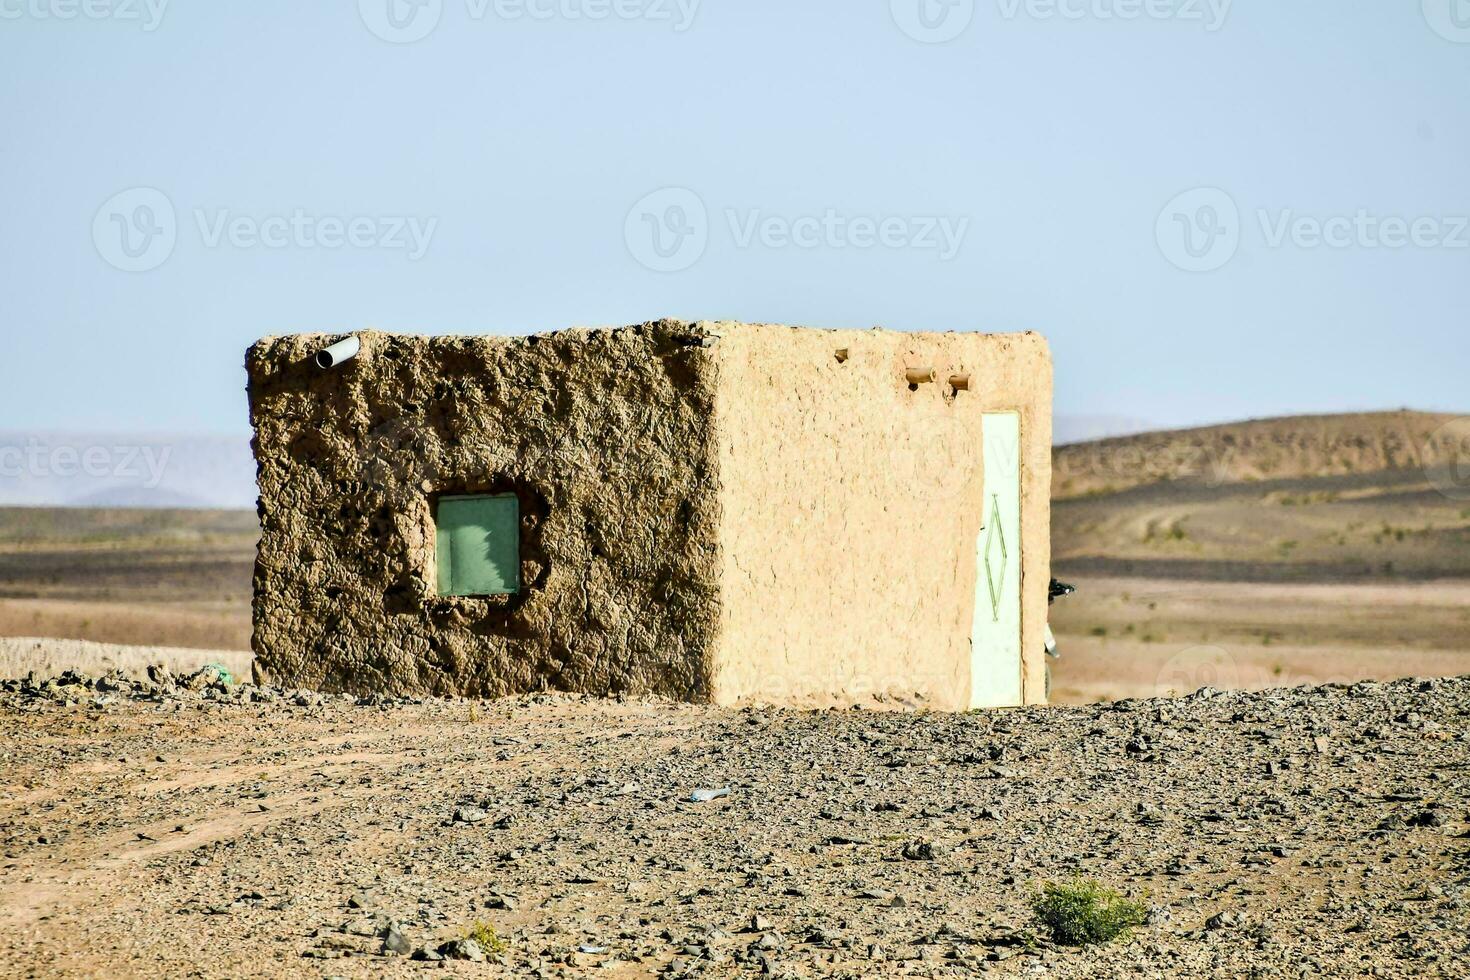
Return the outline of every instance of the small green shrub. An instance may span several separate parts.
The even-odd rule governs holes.
[[[1032,909],[1041,925],[1057,944],[1076,946],[1105,943],[1127,935],[1130,929],[1145,923],[1146,911],[1143,903],[1126,898],[1116,891],[1094,881],[1078,878],[1066,883],[1046,882],[1032,898]]]
[[[488,954],[494,955],[505,952],[507,948],[505,941],[500,938],[492,925],[483,921],[476,921],[466,932],[464,938],[473,940]]]

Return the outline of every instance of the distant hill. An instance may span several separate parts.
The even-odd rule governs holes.
[[[219,435],[0,431],[0,506],[253,508],[256,499],[255,470],[248,435],[229,436]]]
[[[1059,445],[1135,434],[1157,429],[1158,425],[1147,420],[1126,416],[1057,414],[1053,421],[1053,442]]]
[[[1443,466],[1454,452],[1455,436],[1470,437],[1470,421],[1463,432],[1443,430],[1457,416],[1404,411],[1394,412],[1273,418],[1187,429],[1139,432],[1150,424],[1141,419],[1096,415],[1058,416],[1055,423],[1053,497],[1062,500],[1168,481],[1210,486],[1254,481],[1354,474]],[[93,433],[29,433],[0,430],[0,506],[253,508],[256,495],[254,464],[247,436]]]
[[[1054,452],[1053,557],[1062,575],[1126,575],[1171,578],[1251,581],[1470,578],[1470,420],[1448,415],[1399,412],[1267,419],[1059,446]]]
[[[1066,499],[1123,490],[1137,486],[1176,481],[1208,486],[1257,481],[1336,476],[1441,467],[1450,461],[1459,441],[1470,435],[1470,422],[1453,431],[1445,428],[1459,416],[1406,411],[1395,412],[1282,417],[1195,428],[1152,432],[1058,446],[1054,451],[1053,498]]]

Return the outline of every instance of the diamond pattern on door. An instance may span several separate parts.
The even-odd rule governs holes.
[[[1020,460],[1020,413],[1013,411],[984,412],[982,419],[983,459],[982,490],[974,499],[979,513],[974,516],[975,528],[971,625],[970,704],[972,708],[1014,706],[1023,702],[1021,625],[1022,547]]]
[[[983,554],[983,561],[992,608],[993,621],[998,622],[1000,618],[1000,603],[1005,581],[1005,571],[1008,560],[1008,549],[1003,526],[998,495],[992,494],[992,507]],[[998,551],[998,558],[994,557]]]

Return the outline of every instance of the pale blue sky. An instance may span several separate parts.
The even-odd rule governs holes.
[[[1066,0],[1065,7],[997,0],[928,8],[938,33],[963,28],[947,43],[929,43],[909,0],[701,0],[534,0],[430,0],[423,9],[391,0],[169,2],[155,24],[145,0],[86,0],[93,14],[59,19],[84,0],[0,0],[1,325],[0,426],[9,429],[244,431],[242,350],[261,334],[359,329],[515,333],[670,316],[915,329],[1042,330],[1054,345],[1058,412],[1139,417],[1170,426],[1263,414],[1393,407],[1468,410],[1470,272],[1470,198],[1470,0],[1236,0],[1132,0],[1137,19],[1108,18],[1130,0]],[[646,221],[686,229],[697,213],[630,210],[651,192],[686,189],[704,210],[703,253],[674,255],[675,272],[647,268]],[[155,188],[174,211],[174,244],[129,258],[119,245],[165,219],[131,188]],[[1337,247],[1317,244],[1304,218],[1335,224]],[[384,41],[378,31],[434,29],[414,43]],[[1416,244],[1377,248],[1419,219]],[[1195,234],[1193,259],[1169,233]],[[342,243],[355,217],[359,243]]]

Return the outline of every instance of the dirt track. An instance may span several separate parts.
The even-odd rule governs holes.
[[[407,976],[443,966],[453,975],[592,975],[626,977],[658,974],[848,976],[997,974],[1062,976],[1306,974],[1463,975],[1470,878],[1470,678],[967,715],[727,710],[552,698],[372,706],[308,695],[252,704],[255,693],[92,691],[80,685],[0,695],[0,842],[0,976]],[[1027,894],[1040,880],[1090,875],[1152,902],[1155,918],[1129,942],[1087,952],[1025,944]],[[507,942],[500,963],[424,963],[380,954],[390,920],[411,949],[433,949],[483,920]],[[687,803],[691,789],[730,787],[729,798]],[[906,846],[928,842],[929,858],[905,859]]]

